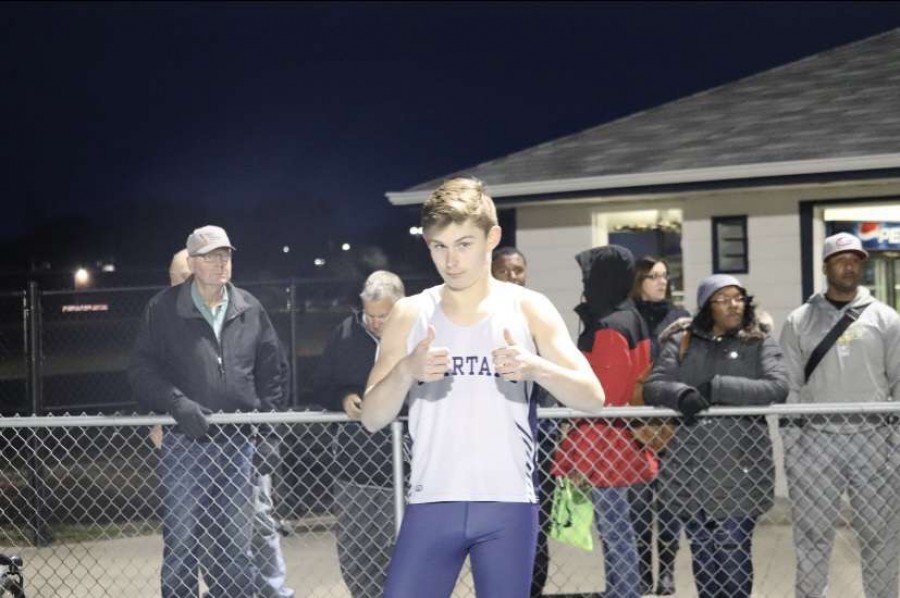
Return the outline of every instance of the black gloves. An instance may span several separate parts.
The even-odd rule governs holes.
[[[685,424],[690,425],[696,423],[696,414],[710,407],[710,402],[699,390],[691,387],[686,390],[681,396],[678,401],[678,409],[684,416],[683,420]]]
[[[205,416],[212,413],[212,411],[183,396],[176,396],[170,408],[171,414],[176,421],[181,431],[190,438],[195,439],[199,439],[205,436],[210,425]]]
[[[270,475],[277,471],[281,460],[279,451],[280,445],[280,441],[277,435],[273,433],[259,437],[254,455],[254,465],[258,475]]]
[[[706,398],[709,403],[713,403],[712,402],[711,380],[696,386],[697,391]]]

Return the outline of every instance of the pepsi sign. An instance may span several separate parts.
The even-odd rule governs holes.
[[[850,226],[841,226],[840,228],[857,236],[861,241],[864,249],[869,250],[900,250],[900,222],[854,222],[852,223],[843,223]]]

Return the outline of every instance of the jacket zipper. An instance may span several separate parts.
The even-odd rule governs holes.
[[[224,338],[225,330],[225,326],[228,322],[223,322],[223,326],[219,338],[216,338],[217,352],[217,359],[220,377],[220,378],[224,385],[225,379],[224,354],[222,339]]]
[[[216,339],[218,352],[217,356],[220,378],[224,385],[225,381],[224,352],[223,342],[228,325],[230,321],[227,317],[223,322],[222,328],[220,332],[219,338]]]

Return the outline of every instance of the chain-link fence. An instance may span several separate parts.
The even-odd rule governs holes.
[[[26,323],[28,317],[27,304],[24,293],[0,293],[0,403],[3,414],[20,413],[31,413],[31,406],[27,390],[28,370],[26,359],[27,352]]]
[[[207,587],[245,597],[279,575],[272,549],[281,549],[287,584],[303,597],[379,596],[405,491],[396,487],[406,470],[402,421],[374,435],[340,414],[283,413],[213,415],[213,438],[199,443],[166,431],[160,450],[147,438],[150,425],[174,423],[164,416],[68,416],[0,418],[4,461],[0,475],[0,554],[22,556],[27,595],[49,598],[83,596],[161,596],[161,578],[174,587],[173,596],[196,596]],[[900,486],[900,409],[890,404],[717,408],[691,426],[681,425],[656,457],[631,439],[636,416],[672,416],[674,412],[634,408],[610,409],[602,417],[580,417],[566,409],[542,410],[539,429],[542,529],[549,532],[556,473],[588,486],[584,492],[593,504],[592,552],[549,538],[543,574],[537,574],[544,595],[597,595],[615,583],[640,583],[625,572],[650,573],[642,592],[665,593],[664,578],[669,572],[676,596],[695,596],[712,564],[719,563],[726,594],[760,596],[793,596],[795,583],[804,591],[832,596],[896,596]],[[274,423],[278,460],[253,458],[258,443],[253,424]],[[772,442],[783,440],[789,499],[774,492],[782,463],[772,463]],[[453,596],[475,596],[472,575],[465,565]],[[641,482],[616,486],[611,479],[634,473]],[[163,528],[170,548],[164,557]]]
[[[33,284],[26,291],[0,294],[0,385],[0,414],[93,413],[133,412],[136,407],[127,379],[127,365],[143,310],[150,298],[165,287],[141,287],[43,291]],[[349,279],[295,279],[291,280],[237,284],[255,295],[266,309],[281,340],[292,357],[292,387],[290,406],[296,409],[319,409],[319,402],[309,385],[318,359],[333,329],[357,304],[362,281]],[[434,278],[405,279],[407,291],[413,293],[437,283]]]
[[[0,415],[97,413],[134,413],[137,407],[127,380],[127,366],[145,304],[163,286],[43,291],[34,282],[25,291],[0,294]],[[295,410],[320,410],[320,399],[312,392],[311,383],[318,360],[333,329],[358,305],[362,279],[295,279],[269,282],[237,283],[255,295],[266,309],[291,360],[291,392],[287,405]],[[292,512],[321,502],[321,509],[330,508],[333,483],[325,465],[330,441],[328,426],[310,424],[296,431],[297,440],[284,456],[286,465],[283,482],[299,490],[283,497]],[[29,463],[34,481],[30,490],[37,501],[44,494],[45,464]],[[37,510],[31,525],[38,544],[46,532],[43,510]],[[408,278],[405,282],[408,292],[417,292],[437,282],[432,278]],[[44,441],[37,432],[17,439],[28,447]]]

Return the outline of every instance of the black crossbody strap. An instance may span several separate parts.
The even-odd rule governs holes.
[[[824,356],[831,348],[837,340],[853,322],[857,320],[860,316],[870,304],[867,304],[860,307],[851,308],[847,309],[843,316],[832,328],[814,349],[805,366],[804,374],[806,383]]]

